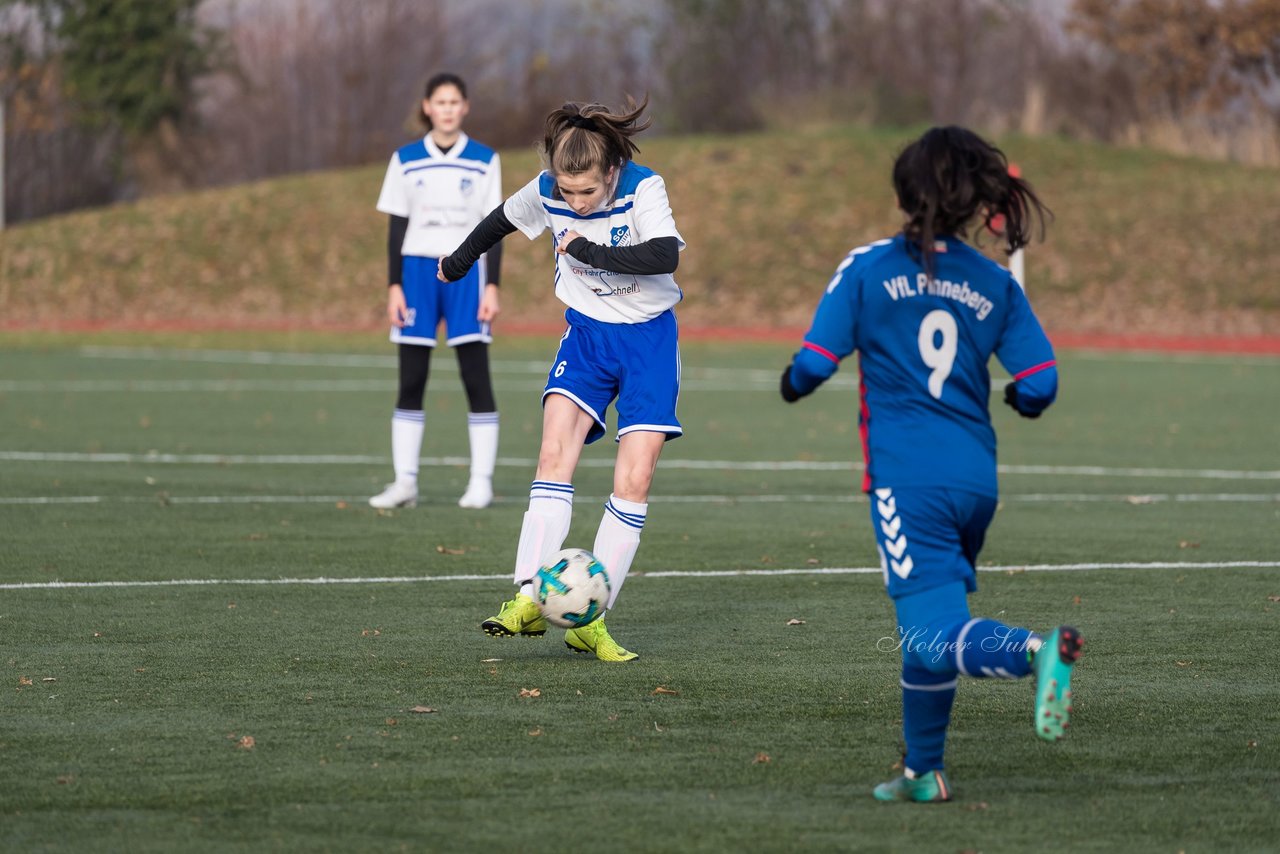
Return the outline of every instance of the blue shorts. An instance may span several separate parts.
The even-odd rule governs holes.
[[[895,600],[956,582],[962,582],[968,592],[976,590],[976,560],[996,508],[997,498],[952,489],[925,487],[885,488],[869,492],[871,518],[889,596]]]
[[[437,344],[437,329],[442,319],[445,323],[447,335],[446,343],[450,346],[476,341],[492,342],[490,324],[477,319],[482,294],[487,283],[484,259],[480,259],[463,279],[451,283],[441,282],[437,277],[438,259],[419,256],[404,256],[402,268],[402,287],[406,298],[408,321],[403,328],[392,327],[390,334],[391,342],[422,345],[433,347]]]
[[[589,444],[604,436],[606,408],[616,399],[618,438],[630,432],[641,431],[662,432],[669,440],[682,435],[683,430],[676,416],[681,371],[676,318],[671,309],[646,322],[634,324],[607,323],[592,319],[569,308],[564,315],[569,326],[562,338],[543,393],[543,402],[549,394],[560,394],[572,400],[596,421],[585,440]]]

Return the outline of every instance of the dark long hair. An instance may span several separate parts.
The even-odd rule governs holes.
[[[464,100],[468,99],[466,85],[462,78],[456,74],[448,72],[440,72],[429,78],[425,87],[424,99],[430,99],[433,93],[442,86],[449,85],[456,87]],[[432,128],[432,121],[421,108],[419,103],[419,118],[429,132]]]
[[[598,169],[603,173],[613,166],[621,166],[640,151],[630,138],[651,126],[651,120],[638,121],[649,103],[647,94],[639,104],[628,96],[628,107],[617,114],[601,104],[569,102],[549,114],[545,122],[543,139],[539,147],[547,168],[554,174],[576,174]]]
[[[903,228],[904,237],[921,253],[924,270],[931,278],[934,270],[934,240],[940,235],[968,236],[967,229],[975,222],[1001,236],[1008,254],[1028,244],[1036,231],[1043,238],[1046,223],[1053,215],[1025,180],[1010,173],[1006,156],[1000,149],[964,127],[949,126],[932,128],[903,150],[894,164],[893,183],[900,206],[907,218]]]

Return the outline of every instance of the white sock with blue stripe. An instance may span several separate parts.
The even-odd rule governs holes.
[[[515,564],[514,581],[525,595],[532,596],[533,590],[531,581],[548,559],[561,549],[570,527],[574,492],[573,484],[548,481],[534,481],[531,486],[529,508],[524,515]]]
[[[495,470],[499,431],[499,416],[497,412],[488,413],[468,413],[468,425],[471,455],[470,478],[473,483],[478,481],[491,482]]]
[[[468,413],[468,422],[471,457],[469,482],[464,494],[458,503],[460,507],[478,509],[488,507],[494,498],[492,482],[496,461],[499,431],[499,417],[497,412],[479,413]]]
[[[416,485],[425,423],[424,412],[420,410],[409,410],[395,409],[392,418],[392,447],[393,465],[397,482]]]
[[[647,512],[647,503],[637,503],[611,495],[607,502],[594,545],[593,552],[605,567],[612,585],[607,608],[613,608],[638,547],[641,532],[645,523]]]

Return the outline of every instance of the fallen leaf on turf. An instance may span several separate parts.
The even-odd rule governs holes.
[[[56,783],[59,785],[66,785],[74,783],[75,779],[74,775],[67,774],[65,775],[60,775],[56,777]]]
[[[618,715],[616,714],[612,714],[607,717],[609,721],[613,722],[618,720]]]
[[[806,564],[816,566],[821,562],[816,558],[809,558],[806,560]]]
[[[761,752],[762,753],[757,753],[753,760],[753,764],[767,764],[771,762],[771,758],[768,754]]]
[[[454,555],[465,555],[465,549],[454,549],[441,545],[437,545],[436,550],[439,554]]]
[[[421,705],[416,705],[409,710],[412,713],[424,714],[436,713],[438,709]]]
[[[519,694],[520,698],[537,698],[541,696],[541,690],[538,688],[529,689],[521,688]]]
[[[1190,665],[1193,662],[1189,660],[1185,661],[1175,660],[1175,664],[1180,667],[1185,667]]]
[[[1179,543],[1179,548],[1183,549],[1196,548],[1200,548],[1200,543],[1194,541],[1180,540]]]
[[[1275,595],[1271,595],[1267,597],[1268,601],[1273,602],[1280,602],[1280,596]]]
[[[536,728],[528,731],[528,735],[532,737],[540,737],[543,733],[541,728]]]
[[[980,802],[968,805],[966,808],[969,811],[976,811],[987,810],[989,806],[987,802]]]
[[[398,724],[398,720],[395,718],[389,717],[385,719],[386,725],[391,726],[395,726]]]
[[[339,501],[335,503],[337,509],[347,509],[349,505],[346,501]]]
[[[98,638],[98,637],[102,637],[102,633],[100,632],[95,631],[94,633],[93,631],[93,637]]]
[[[1252,749],[1253,748],[1257,748],[1258,744],[1257,740],[1250,740],[1247,742],[1247,746]]]
[[[665,728],[661,727],[655,720],[654,725],[654,727],[656,732],[664,732]]]
[[[796,618],[792,618],[787,621],[786,625],[791,626],[803,625],[807,622],[804,620],[798,619]]]
[[[502,661],[502,658],[489,658],[484,660],[483,658],[482,663],[490,663]]]
[[[650,693],[653,695],[679,695],[678,691],[659,685]]]
[[[57,677],[43,677],[42,680],[43,683],[52,683],[57,681]]]
[[[1152,495],[1131,495],[1126,497],[1126,502],[1132,505],[1144,505],[1154,503],[1155,499]]]
[[[1073,604],[1079,606],[1082,602],[1081,597],[1077,595],[1073,597]]]
[[[256,742],[252,736],[245,735],[238,740],[236,745],[239,749],[250,750],[254,749]]]
[[[28,677],[24,676],[20,676],[18,683],[20,687],[30,686],[33,685],[33,681]]]
[[[369,629],[363,629],[361,633],[361,637],[376,636],[380,636],[381,634],[380,629],[375,628],[371,630]]]

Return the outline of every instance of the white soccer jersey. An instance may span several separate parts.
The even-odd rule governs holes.
[[[392,155],[377,204],[378,212],[409,218],[408,227],[401,251],[403,255],[438,258],[450,254],[486,215],[502,203],[500,158],[492,149],[462,134],[447,153],[441,152],[429,136],[402,147]]]
[[[592,242],[604,246],[627,246],[662,237],[676,237],[682,250],[685,244],[675,226],[663,179],[650,169],[629,162],[620,169],[614,197],[593,212],[580,216],[555,193],[555,180],[546,170],[505,202],[504,213],[531,240],[550,227],[556,245],[569,230],[576,231]],[[598,269],[567,255],[556,254],[555,293],[563,303],[587,316],[603,322],[632,324],[650,320],[675,305],[683,295],[671,274],[645,275],[621,274]]]

